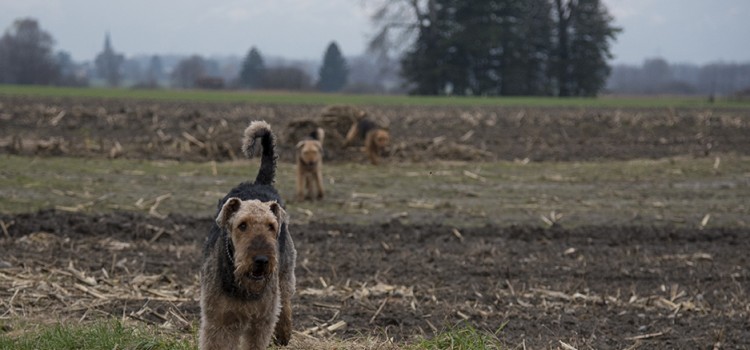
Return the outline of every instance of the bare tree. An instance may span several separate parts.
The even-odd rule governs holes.
[[[179,62],[172,73],[172,80],[175,86],[182,88],[193,88],[198,80],[206,75],[206,62],[200,55],[194,55]]]
[[[436,19],[436,4],[434,0],[373,0],[368,2],[375,8],[371,20],[376,29],[376,33],[369,41],[369,50],[387,58],[394,53],[398,55],[410,46],[417,37],[424,32],[428,31]]]
[[[312,87],[312,78],[299,67],[278,67],[268,68],[264,76],[263,86],[268,89],[283,90],[310,90]]]
[[[431,24],[436,23],[437,9],[436,0],[369,0],[365,3],[374,8],[371,18],[372,23],[375,28],[375,33],[368,42],[368,51],[374,55],[383,76],[396,76],[400,74],[400,59],[406,51],[412,48],[417,38],[421,37],[427,42],[435,42],[435,33]]]
[[[74,62],[70,54],[64,51],[59,51],[55,56],[56,64],[59,69],[59,74],[56,83],[57,85],[66,86],[89,86],[88,78],[85,74],[81,64]]]

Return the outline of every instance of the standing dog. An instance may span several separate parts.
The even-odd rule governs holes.
[[[344,148],[348,147],[351,144],[357,139],[363,139],[364,143],[364,150],[372,164],[377,165],[381,156],[384,153],[390,142],[390,136],[388,130],[379,126],[373,121],[365,117],[353,123],[346,136],[344,144]]]
[[[254,183],[244,182],[235,187],[219,202],[217,217],[204,247],[204,258],[201,277],[201,322],[199,338],[200,350],[217,349],[265,349],[275,335],[276,344],[285,345],[290,341],[292,329],[291,298],[295,291],[295,277],[294,273],[296,253],[288,228],[287,216],[280,197],[273,185],[276,169],[275,138],[266,122],[254,120],[244,132],[243,151],[250,159],[259,138],[262,148],[260,168]]]
[[[322,181],[323,149],[324,131],[322,128],[318,128],[305,139],[297,143],[296,180],[296,192],[298,200],[303,200],[307,198],[312,198],[314,192],[317,199],[322,199],[324,195],[324,191]]]

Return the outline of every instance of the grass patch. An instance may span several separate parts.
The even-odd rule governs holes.
[[[448,225],[519,224],[545,225],[544,217],[553,212],[563,215],[560,224],[571,226],[612,224],[673,224],[698,225],[706,214],[711,214],[711,225],[744,226],[750,211],[746,204],[750,191],[746,184],[750,175],[750,157],[722,155],[720,163],[714,158],[675,157],[669,159],[590,162],[548,162],[523,164],[510,162],[468,163],[460,162],[406,163],[376,167],[367,164],[329,163],[325,167],[326,200],[313,202],[297,202],[294,198],[294,164],[280,163],[276,185],[295,221],[301,224],[308,220],[365,224],[386,222],[396,218],[410,224],[440,222]],[[6,155],[0,157],[0,213],[17,213],[49,208],[80,212],[135,211],[149,213],[151,209],[160,214],[181,213],[193,216],[213,216],[216,202],[232,187],[256,176],[258,160],[217,163],[200,163],[165,161],[87,159],[81,158],[32,158]]]
[[[22,332],[0,333],[0,349],[29,350],[76,350],[80,349],[95,350],[193,350],[197,348],[197,336],[192,334],[177,334],[165,332],[155,327],[129,323],[125,324],[116,318],[81,324],[71,324],[57,323],[53,325],[31,324],[15,324],[19,328],[23,328]],[[468,323],[444,331],[430,338],[418,339],[411,343],[394,343],[370,337],[366,337],[343,340],[334,338],[328,339],[317,339],[295,335],[288,347],[277,347],[272,345],[270,349],[309,350],[343,349],[360,350],[395,350],[399,349],[420,350],[496,350],[504,348],[498,336],[504,326],[494,332],[479,330]]]
[[[674,96],[640,97],[561,98],[549,97],[446,97],[424,96],[390,95],[329,94],[306,92],[258,91],[221,91],[164,89],[152,90],[101,88],[89,88],[0,85],[0,95],[15,96],[90,98],[127,99],[173,101],[195,101],[200,102],[317,105],[343,104],[362,105],[388,105],[457,106],[515,106],[538,107],[605,107],[664,108],[675,107],[724,108],[750,108],[750,101],[718,100],[711,104],[705,97],[678,97]]]
[[[152,328],[137,326],[126,326],[116,319],[83,325],[79,324],[73,325],[62,324],[25,326],[24,332],[17,336],[0,333],[0,349],[31,350],[62,350],[69,349],[73,350],[82,349],[94,350],[99,349],[105,350],[120,349],[143,350],[166,350],[195,349],[192,339],[181,339],[172,335],[167,335]]]
[[[439,334],[432,338],[423,340],[419,342],[414,346],[414,350],[497,350],[505,348],[504,347],[497,335],[504,329],[504,325],[494,332],[479,330],[469,324],[464,324]]]

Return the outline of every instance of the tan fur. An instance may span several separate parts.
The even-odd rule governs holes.
[[[274,334],[278,344],[287,345],[291,336],[291,298],[295,290],[294,263],[297,253],[289,236],[284,248],[291,257],[279,262],[278,251],[278,240],[282,225],[288,221],[284,208],[274,201],[268,202],[231,198],[226,201],[216,219],[217,226],[228,231],[234,250],[232,257],[235,265],[233,273],[236,284],[258,297],[251,300],[245,300],[227,295],[220,285],[219,257],[223,254],[228,255],[224,244],[216,244],[203,264],[201,280],[201,312],[200,349],[266,349]],[[268,258],[268,265],[260,265],[254,262],[260,255]]]
[[[387,149],[390,143],[390,135],[387,129],[381,127],[375,128],[366,132],[365,135],[362,135],[362,129],[359,124],[359,121],[355,121],[352,125],[348,132],[344,143],[344,147],[347,147],[353,143],[359,138],[364,138],[364,147],[363,149],[371,163],[375,165],[379,164],[380,157]]]
[[[377,165],[379,161],[380,156],[390,144],[390,136],[387,130],[381,129],[376,129],[368,132],[365,138],[365,151],[372,164]]]
[[[314,198],[321,199],[324,197],[324,192],[322,176],[323,158],[323,130],[319,128],[317,131],[317,139],[309,139],[301,141],[297,144],[296,169],[296,195],[298,200],[310,199]]]
[[[253,144],[253,141],[256,136],[261,130],[265,129],[269,131],[271,130],[271,125],[264,121],[252,121],[246,129],[245,128],[242,145],[242,150],[245,155],[249,158],[253,158],[251,145]]]

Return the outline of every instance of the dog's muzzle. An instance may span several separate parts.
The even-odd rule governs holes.
[[[265,279],[268,273],[269,260],[267,256],[263,255],[253,257],[253,264],[252,269],[250,273],[248,273],[247,277],[252,280],[259,281]]]
[[[314,160],[310,162],[306,162],[304,159],[300,159],[300,161],[303,167],[307,169],[312,169],[316,166],[317,162],[317,160]]]

